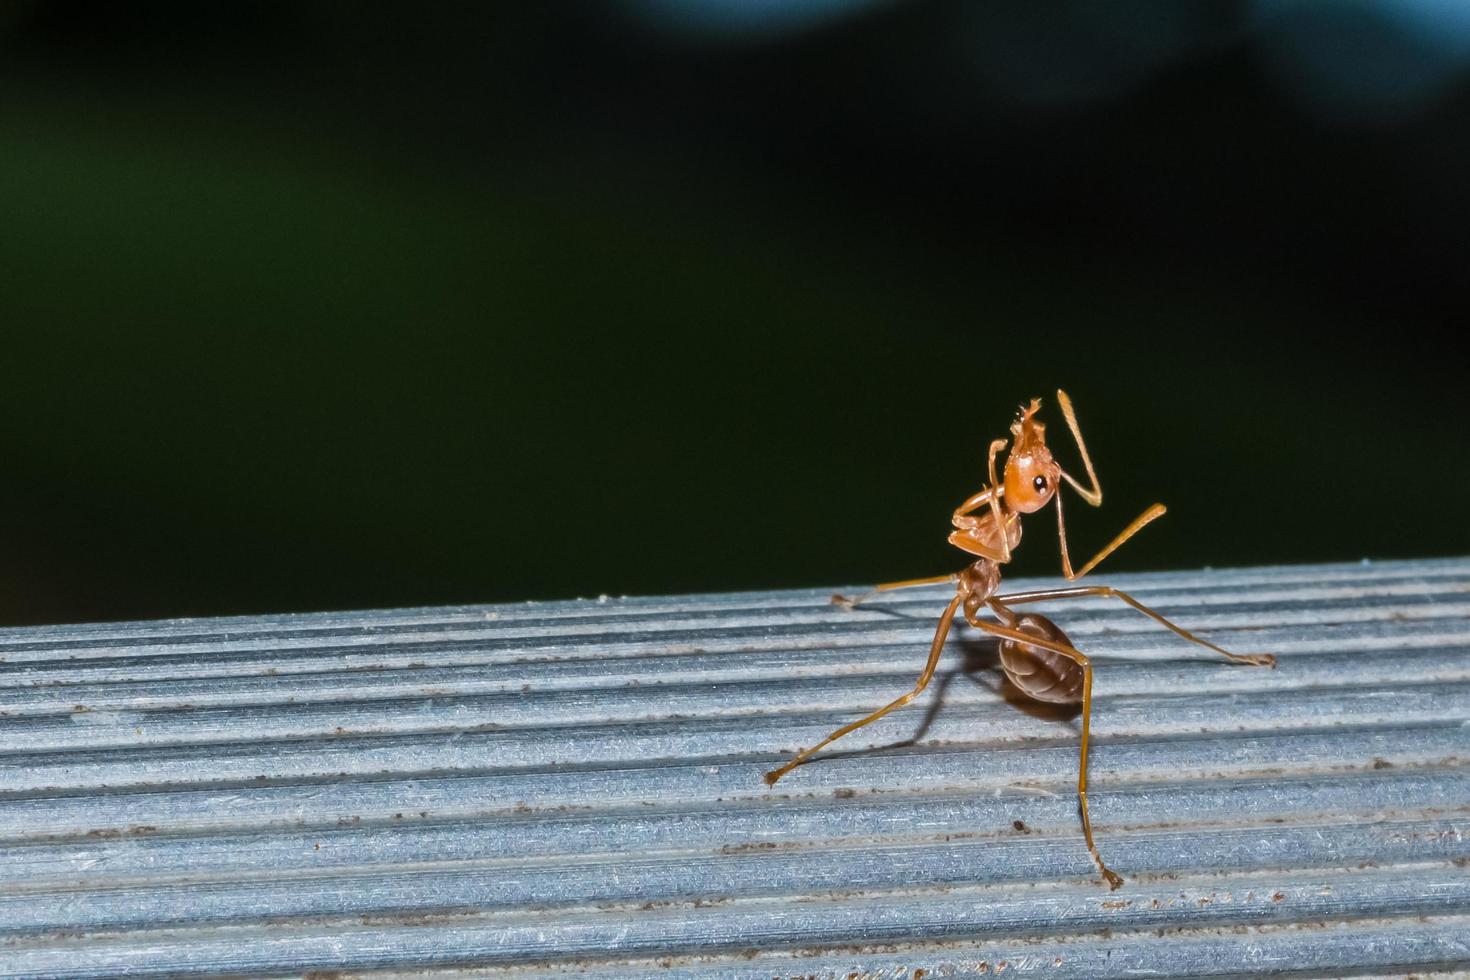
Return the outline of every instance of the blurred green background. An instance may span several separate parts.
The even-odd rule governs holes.
[[[629,2],[598,5],[14,2],[0,6],[0,514],[0,614],[6,624],[856,583],[946,572],[965,563],[945,542],[949,510],[982,483],[985,449],[1025,398],[1070,390],[1108,497],[1102,511],[1068,507],[1074,553],[1089,553],[1155,499],[1171,510],[1108,563],[1125,570],[1470,553],[1467,364],[1450,343],[1465,324],[1470,234],[1470,23],[1427,3],[1063,3],[1047,9],[926,2]],[[1047,575],[1058,567],[1051,520],[1032,522],[1014,572]]]

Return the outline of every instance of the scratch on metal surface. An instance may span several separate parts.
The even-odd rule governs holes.
[[[1108,893],[1082,845],[1075,800],[1076,717],[1021,712],[1008,700],[987,641],[967,628],[954,631],[931,688],[911,707],[861,730],[769,791],[760,777],[774,762],[910,688],[947,595],[919,588],[852,611],[830,605],[831,589],[0,630],[0,975],[360,973],[425,976],[581,974],[594,977],[1360,975],[1439,975],[1470,966],[1470,558],[1107,577],[1168,616],[1234,649],[1278,652],[1277,671],[1232,669],[1105,598],[1048,610],[1097,665],[1090,796],[1100,847],[1129,884]]]

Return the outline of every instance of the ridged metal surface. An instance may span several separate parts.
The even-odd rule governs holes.
[[[941,976],[1396,975],[1470,969],[1470,559],[1152,575],[1097,576],[1234,650],[1277,652],[1277,671],[1227,665],[1108,598],[1057,603],[1046,610],[1097,663],[1091,804],[1101,852],[1128,881],[1117,893],[1103,887],[1082,843],[1074,795],[1077,718],[1021,710],[1004,698],[991,642],[959,627],[925,696],[767,789],[764,770],[912,686],[947,591],[912,589],[851,612],[829,605],[827,590],[0,630],[0,971],[8,975],[275,974],[337,969],[417,974],[582,972],[594,976]]]

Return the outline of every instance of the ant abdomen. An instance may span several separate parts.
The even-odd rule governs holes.
[[[1004,672],[1014,686],[1027,696],[1042,702],[1068,704],[1081,702],[1083,698],[1084,670],[1075,660],[1056,652],[1008,638],[1002,638],[999,645],[1000,662]],[[1055,623],[1040,614],[1028,613],[1017,616],[1012,628],[1051,642],[1071,646],[1069,638]]]

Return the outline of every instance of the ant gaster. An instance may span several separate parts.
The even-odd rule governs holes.
[[[1039,398],[1024,406],[1011,426],[1011,439],[992,440],[988,453],[989,484],[954,510],[949,542],[977,559],[964,570],[950,575],[885,583],[855,600],[835,595],[832,601],[850,608],[878,593],[900,588],[954,582],[955,594],[939,620],[926,664],[913,690],[862,719],[839,728],[821,742],[764,776],[769,786],[835,740],[878,719],[913,700],[930,682],[955,614],[961,610],[970,626],[998,637],[1000,666],[1017,690],[1036,701],[1082,705],[1078,794],[1082,826],[1088,850],[1111,889],[1119,888],[1124,880],[1104,864],[1094,843],[1087,800],[1087,768],[1093,670],[1090,661],[1054,622],[1037,613],[1016,613],[1013,605],[1096,596],[1116,598],[1177,634],[1238,663],[1274,667],[1276,658],[1268,654],[1236,655],[1180,627],[1127,594],[1104,585],[998,594],[1002,569],[1021,540],[1021,516],[1037,512],[1055,499],[1063,576],[1070,582],[1082,577],[1147,524],[1165,513],[1165,506],[1156,503],[1142,513],[1079,570],[1072,570],[1059,489],[1065,481],[1091,506],[1101,506],[1102,492],[1067,394],[1058,389],[1057,400],[1080,454],[1089,481],[1087,487],[1062,469],[1045,443],[1045,426],[1034,418],[1042,405]],[[1002,480],[997,478],[997,459],[1008,447]],[[986,608],[999,622],[979,618]]]

